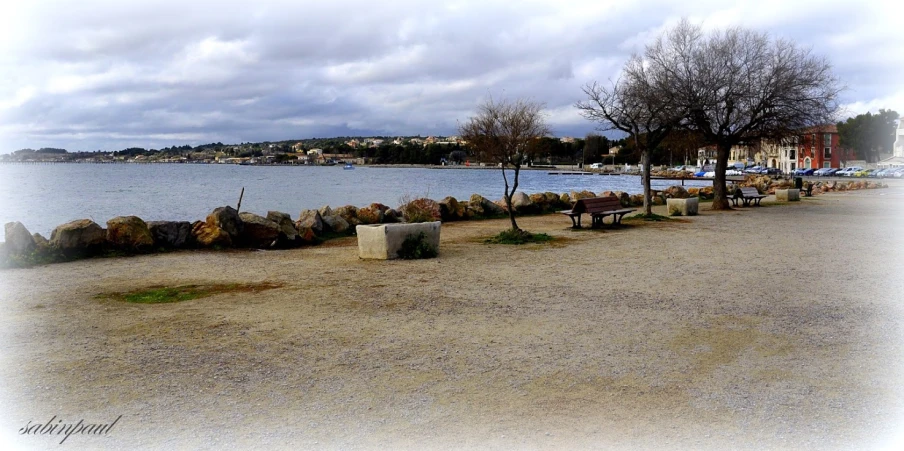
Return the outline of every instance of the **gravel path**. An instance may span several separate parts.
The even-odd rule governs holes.
[[[506,220],[444,224],[440,258],[423,261],[360,261],[353,237],[312,248],[287,251],[186,252],[116,259],[99,259],[0,272],[0,341],[0,439],[22,449],[250,449],[877,449],[902,439],[904,412],[904,260],[904,183],[882,190],[830,194],[786,204],[713,212],[703,203],[700,216],[667,223],[635,223],[617,230],[571,231],[566,216],[552,215],[520,219],[523,228],[561,237],[555,244],[518,247],[482,245],[482,239],[506,227]],[[164,284],[256,282],[280,283],[282,287],[255,293],[228,293],[175,304],[137,305],[96,298],[97,294]],[[108,436],[72,436],[61,446],[59,436],[16,434],[30,422],[45,422],[55,415],[66,422],[107,423],[123,415]]]

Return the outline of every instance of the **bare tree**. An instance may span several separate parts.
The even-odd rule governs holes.
[[[483,157],[500,165],[505,185],[504,196],[513,230],[520,231],[515,218],[515,213],[512,203],[512,198],[518,187],[521,166],[532,157],[531,153],[537,147],[529,145],[532,141],[551,134],[542,112],[543,104],[520,99],[513,102],[502,100],[497,102],[491,98],[478,107],[477,115],[472,117],[459,127],[459,135]],[[509,167],[513,172],[512,183],[510,186],[507,171]]]
[[[725,174],[731,147],[742,142],[754,142],[764,139],[781,139],[805,128],[834,122],[838,107],[837,98],[841,89],[828,61],[786,40],[770,38],[767,34],[739,28],[732,28],[705,35],[701,27],[684,20],[646,48],[644,61],[650,70],[662,76],[663,94],[680,110],[687,111],[684,127],[700,132],[708,142],[716,146],[717,154],[713,209],[729,209]]]
[[[652,214],[650,178],[652,152],[669,134],[678,124],[681,117],[680,112],[663,93],[660,75],[648,69],[641,57],[634,55],[627,62],[622,72],[620,79],[608,87],[592,82],[582,89],[589,99],[579,102],[575,105],[586,119],[598,122],[602,130],[617,130],[627,133],[641,155],[644,211],[647,216]]]

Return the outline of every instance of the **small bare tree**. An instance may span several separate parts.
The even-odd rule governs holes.
[[[537,147],[529,145],[532,141],[551,134],[542,112],[543,104],[520,99],[513,102],[504,100],[495,101],[491,98],[479,106],[477,114],[459,127],[459,134],[477,153],[500,166],[505,184],[504,196],[513,230],[520,231],[515,218],[515,213],[512,203],[512,198],[518,187],[521,166],[532,158],[531,152]],[[506,171],[510,167],[513,173],[511,186]]]
[[[644,63],[652,71],[662,76],[661,95],[673,103],[675,109],[686,112],[683,127],[700,132],[706,140],[717,148],[713,209],[729,209],[725,172],[731,147],[743,142],[756,142],[762,139],[781,139],[805,128],[834,122],[840,88],[827,60],[816,56],[786,40],[772,40],[767,34],[739,28],[734,28],[705,35],[701,27],[684,20],[646,47]]]
[[[575,105],[586,119],[598,122],[602,130],[617,130],[627,133],[641,155],[644,205],[644,214],[650,216],[652,212],[650,177],[652,152],[669,134],[678,124],[681,117],[680,112],[662,93],[660,76],[646,67],[642,58],[634,54],[624,66],[620,79],[608,87],[592,82],[582,89],[589,99],[579,102]]]

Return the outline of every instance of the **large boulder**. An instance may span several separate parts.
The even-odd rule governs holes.
[[[473,194],[469,200],[469,206],[476,215],[481,216],[486,216],[490,217],[497,216],[505,215],[505,210],[501,207],[478,194]]]
[[[345,233],[350,230],[350,226],[348,222],[340,216],[334,214],[322,217],[323,223],[328,229],[334,232],[339,233]]]
[[[545,211],[551,208],[551,206],[547,200],[547,198],[544,193],[535,193],[529,195],[530,200],[531,204],[535,206],[538,211]]]
[[[242,233],[244,225],[237,210],[229,206],[216,208],[213,212],[207,216],[206,221],[209,225],[218,227],[229,234],[232,242],[236,242]]]
[[[6,223],[4,227],[5,231],[6,252],[10,255],[21,255],[29,253],[35,250],[37,246],[32,235],[20,221]]]
[[[298,235],[296,227],[289,214],[276,211],[268,211],[266,219],[272,221],[278,225],[279,231],[278,243],[280,247],[290,247],[295,245],[298,239]]]
[[[516,212],[521,213],[531,213],[535,212],[537,208],[531,200],[530,196],[523,192],[519,191],[512,194],[511,202],[513,207]]]
[[[590,191],[584,190],[582,191],[572,191],[570,194],[570,198],[573,202],[581,199],[597,197],[595,193]]]
[[[106,234],[103,228],[89,219],[77,220],[58,226],[52,231],[50,240],[51,246],[66,254],[90,253],[102,247],[106,240]]]
[[[453,196],[447,196],[438,202],[440,209],[441,218],[443,222],[462,219],[462,217],[458,201]]]
[[[667,188],[664,192],[665,197],[667,198],[684,199],[690,197],[689,193],[684,187],[675,185],[676,186],[671,186]]]
[[[231,236],[225,231],[219,227],[207,222],[198,221],[192,224],[192,235],[196,243],[202,247],[212,247],[216,246],[225,247],[231,247],[233,242]]]
[[[616,191],[612,194],[620,200],[620,204],[624,207],[629,207],[631,203],[630,199],[630,195],[626,192],[622,191]]]
[[[352,226],[354,226],[360,223],[357,217],[357,207],[350,205],[346,205],[333,210],[333,214],[339,215],[347,222]]]
[[[107,221],[106,239],[112,245],[118,248],[134,251],[148,251],[154,246],[154,240],[148,227],[147,223],[137,216],[118,216]]]
[[[44,237],[39,233],[33,233],[33,239],[39,252],[44,252],[50,248],[50,243],[48,239]]]
[[[560,196],[560,205],[562,205],[568,208],[571,208],[575,202],[568,193],[562,193]]]
[[[630,195],[629,200],[630,198],[630,206],[642,206],[644,202],[644,196],[641,194],[633,194],[635,195]]]
[[[379,207],[375,207],[372,205],[370,206],[361,208],[357,210],[357,219],[360,224],[368,225],[369,224],[378,224],[383,222],[385,210],[381,210]]]
[[[322,217],[333,215],[333,211],[329,205],[324,205],[326,206],[321,207],[318,211]]]
[[[411,223],[441,221],[442,217],[439,204],[435,201],[427,198],[419,198],[409,202],[404,205],[400,206],[400,210],[402,211],[405,221]]]
[[[299,220],[295,222],[296,229],[300,231],[303,229],[311,229],[316,234],[322,234],[324,226],[321,213],[317,210],[305,210],[300,213]],[[328,209],[330,207],[324,207]]]
[[[149,221],[147,224],[148,229],[154,241],[155,246],[167,248],[182,248],[189,247],[192,241],[192,224],[186,221]]]
[[[240,217],[244,225],[243,230],[240,236],[240,242],[244,245],[256,248],[270,248],[276,246],[280,233],[280,228],[277,223],[259,215],[248,212],[241,212]]]

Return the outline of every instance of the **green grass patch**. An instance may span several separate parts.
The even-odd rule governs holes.
[[[660,215],[653,213],[647,215],[643,213],[640,213],[635,215],[626,217],[622,221],[630,221],[632,222],[637,221],[658,222],[669,221],[673,221],[673,219],[667,216]]]
[[[531,243],[545,243],[553,241],[553,237],[544,233],[532,233],[522,230],[508,229],[484,241],[487,244],[508,244],[517,245]]]
[[[94,297],[101,299],[110,299],[123,302],[146,304],[154,304],[180,302],[207,297],[217,294],[225,293],[258,292],[280,287],[283,285],[270,283],[259,283],[255,284],[224,284],[202,285],[156,286],[125,292],[102,293]]]

